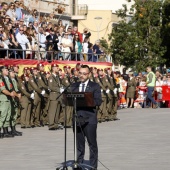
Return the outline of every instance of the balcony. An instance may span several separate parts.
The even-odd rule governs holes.
[[[78,4],[80,5],[76,5],[72,6],[72,11],[71,9],[72,13],[71,18],[73,20],[85,20],[87,16],[88,12],[88,6],[85,4]]]

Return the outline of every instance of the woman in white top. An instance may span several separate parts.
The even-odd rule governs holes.
[[[10,3],[9,5],[9,9],[7,10],[6,15],[10,15],[8,16],[10,17],[12,21],[16,21],[16,16],[17,18],[15,10],[15,4],[14,3]]]
[[[88,49],[89,42],[89,38],[84,38],[83,47],[82,51],[84,54],[84,60],[87,61],[87,57]]]
[[[70,60],[71,55],[70,54],[71,50],[73,47],[73,43],[72,42],[68,37],[68,33],[65,33],[64,36],[64,38],[62,38],[60,46],[61,44],[62,48],[61,51],[63,54],[63,59],[66,60]]]

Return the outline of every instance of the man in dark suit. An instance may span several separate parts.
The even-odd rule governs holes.
[[[58,48],[58,44],[57,44],[59,41],[57,34],[53,31],[55,30],[52,30],[51,28],[50,33],[46,38],[47,43],[46,41],[47,45],[46,43],[47,51],[59,51]],[[47,59],[49,60],[53,59],[51,58],[52,56],[51,57],[52,52],[48,52],[47,55]]]
[[[94,168],[91,168],[95,170],[97,169],[98,161],[98,155],[97,136],[97,112],[96,108],[100,106],[102,102],[100,86],[96,83],[89,80],[90,74],[90,70],[89,66],[85,65],[82,65],[79,71],[79,76],[80,82],[77,82],[72,85],[72,91],[75,92],[92,92],[94,100],[95,106],[96,107],[77,107],[77,119],[78,117],[77,126],[77,147],[78,163],[82,163],[84,159],[85,151],[85,138],[86,136],[90,149],[90,166]]]

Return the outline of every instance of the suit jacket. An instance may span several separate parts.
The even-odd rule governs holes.
[[[47,49],[50,50],[48,49],[51,44],[53,48],[53,50],[58,51],[58,47],[57,43],[59,42],[58,37],[55,33],[52,38],[51,34],[50,36],[49,34],[46,38],[47,42]]]
[[[82,124],[85,123],[93,124],[97,124],[97,113],[96,106],[97,107],[101,105],[102,101],[101,92],[100,86],[96,83],[89,80],[89,81],[85,90],[85,92],[91,92],[93,93],[94,101],[96,107],[82,107],[77,107],[77,112],[78,118],[82,118],[84,121],[80,123]],[[72,83],[71,90],[72,88],[72,92],[79,92],[79,87],[81,82],[77,82],[73,84]]]

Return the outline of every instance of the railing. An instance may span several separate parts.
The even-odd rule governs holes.
[[[79,5],[73,5],[72,8],[72,15],[87,15],[88,13],[88,6],[86,4],[83,4]]]
[[[112,64],[112,57],[109,56],[105,54],[84,53],[69,52],[51,51],[41,50],[39,51],[35,50],[31,50],[13,49],[8,49],[0,48],[0,58],[3,59],[31,59],[48,61],[50,62],[54,60],[61,60],[74,61],[78,61],[95,62],[111,62]],[[6,56],[7,57],[2,58],[2,51],[4,51]]]

